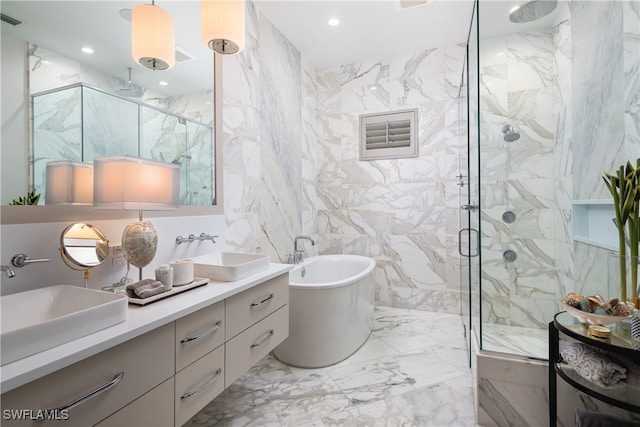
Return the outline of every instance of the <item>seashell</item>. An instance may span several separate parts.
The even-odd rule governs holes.
[[[584,311],[590,313],[592,312],[592,310],[588,301],[586,298],[584,298],[580,300],[578,304],[578,308],[582,311]]]
[[[617,303],[613,308],[614,311],[616,315],[621,316],[628,316],[632,314],[631,310],[629,308],[626,304],[621,303]]]
[[[578,308],[580,299],[583,299],[583,296],[572,292],[572,293],[567,294],[567,296],[563,299],[563,303],[573,307]]]
[[[601,307],[601,306],[604,301],[597,295],[593,296],[588,296],[587,298],[587,302],[590,308],[590,311],[593,312],[597,309]]]

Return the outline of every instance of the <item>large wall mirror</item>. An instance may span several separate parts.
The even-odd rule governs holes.
[[[202,43],[199,31],[200,1],[166,1],[160,6],[172,15],[175,24],[176,64],[170,70],[154,71],[136,63],[131,54],[131,10],[140,2],[122,1],[2,1],[2,166],[0,170],[2,215],[2,223],[69,220],[78,215],[89,218],[119,217],[117,213],[97,213],[89,206],[46,206],[45,181],[46,162],[68,160],[90,163],[94,156],[126,154],[179,164],[181,168],[181,208],[175,215],[222,213],[221,148],[220,126],[215,126],[221,115],[221,59]],[[15,198],[25,195],[31,188],[42,194],[39,206],[6,207]]]

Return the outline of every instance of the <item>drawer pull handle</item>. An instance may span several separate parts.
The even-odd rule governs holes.
[[[274,295],[272,292],[268,297],[258,302],[254,302],[250,304],[250,308],[254,308],[259,306],[273,299]]]
[[[211,328],[205,330],[197,335],[192,337],[188,337],[184,338],[181,340],[181,344],[184,344],[195,341],[208,335],[219,329],[221,327],[222,323],[221,321],[217,321]]]
[[[194,396],[200,393],[201,392],[214,382],[220,377],[222,371],[221,368],[218,368],[213,376],[207,381],[201,385],[196,389],[190,392],[186,392],[181,396],[181,400],[189,398]]]
[[[272,328],[265,337],[264,337],[259,341],[250,345],[250,349],[253,349],[262,345],[270,339],[274,334],[274,330]]]
[[[87,401],[114,387],[121,381],[124,376],[124,370],[116,375],[111,381],[105,384],[90,392],[84,396],[64,406],[57,409],[51,410],[55,412],[67,411],[86,402]]]

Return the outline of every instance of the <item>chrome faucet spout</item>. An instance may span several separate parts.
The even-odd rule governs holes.
[[[5,273],[8,278],[11,278],[15,276],[15,272],[10,266],[2,265],[1,266],[1,271]]]
[[[292,255],[292,262],[289,263],[297,264],[303,261],[304,259],[304,251],[298,249],[298,241],[301,240],[308,240],[310,241],[312,246],[315,245],[315,242],[310,236],[303,235],[295,237],[294,242],[294,252]]]
[[[298,251],[298,241],[301,240],[308,240],[310,241],[312,246],[316,245],[315,244],[315,242],[310,236],[304,235],[299,236],[295,237],[294,242],[294,252]]]

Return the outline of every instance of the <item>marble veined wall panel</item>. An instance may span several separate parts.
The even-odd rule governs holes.
[[[389,58],[352,64],[317,71],[318,107],[317,197],[319,249],[321,253],[341,252],[367,255],[376,259],[377,304],[458,313],[459,273],[456,235],[458,227],[458,189],[455,178],[458,168],[459,132],[457,99],[465,50],[463,46],[450,46]],[[361,113],[381,112],[418,107],[418,118],[420,154],[419,158],[370,161],[358,161],[359,134],[358,123]]]
[[[539,30],[480,40],[480,129],[482,260],[482,322],[527,327],[544,328],[557,310],[556,298],[557,276],[555,269],[554,221],[558,211],[555,193],[556,184],[554,171],[556,119],[553,107],[555,84],[552,30]],[[519,139],[509,142],[504,140],[502,129],[507,124],[512,125],[520,135]],[[516,214],[515,223],[506,223],[502,216],[507,210]],[[503,255],[506,251],[514,251],[518,257],[513,261],[506,261]]]
[[[224,190],[227,227],[227,245],[230,250],[265,253],[274,261],[286,261],[288,253],[292,252],[294,237],[302,233],[304,223],[306,232],[312,234],[315,226],[315,196],[313,189],[316,180],[314,147],[316,127],[315,120],[315,71],[304,64],[298,51],[269,21],[259,14],[253,3],[247,3],[246,13],[247,31],[247,45],[240,54],[224,58]]]
[[[575,199],[594,199],[610,197],[601,177],[604,172],[611,172],[629,159],[631,154],[636,158],[640,150],[630,153],[625,146],[625,83],[623,2],[575,2],[571,2],[573,57],[572,79],[574,137],[573,162],[574,172],[573,189]]]

